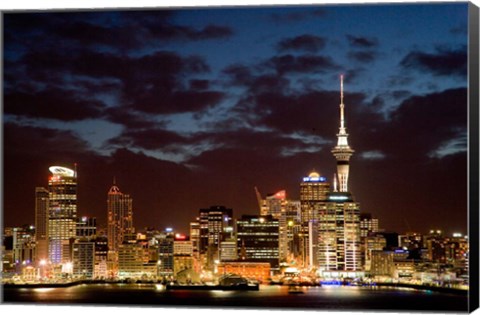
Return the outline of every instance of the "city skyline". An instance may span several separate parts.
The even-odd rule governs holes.
[[[299,199],[300,181],[314,169],[332,183],[336,167],[331,152],[338,132],[339,76],[345,73],[346,122],[350,144],[355,152],[350,162],[349,187],[363,212],[368,212],[379,218],[381,227],[388,230],[425,232],[433,228],[466,234],[467,210],[466,122],[467,4],[420,5],[374,5],[352,8],[339,6],[305,6],[282,8],[218,9],[68,13],[12,14],[5,16],[5,85],[4,128],[5,132],[4,219],[5,227],[34,222],[35,186],[45,186],[48,166],[78,164],[78,215],[96,216],[100,225],[106,226],[106,195],[113,179],[134,199],[135,226],[173,227],[185,233],[199,209],[221,204],[233,209],[235,219],[244,214],[258,214],[254,186],[264,194],[285,190],[289,199]],[[254,32],[244,19],[247,14],[266,28]],[[381,30],[367,20],[380,12],[383,19]],[[59,23],[66,23],[67,27],[47,35]],[[411,24],[402,26],[398,23],[408,14]],[[346,22],[356,20],[361,27],[354,28]],[[47,36],[42,43],[35,42],[35,36]],[[428,38],[435,32],[446,36]],[[53,49],[61,42],[64,50]],[[398,43],[388,38],[395,35]]]

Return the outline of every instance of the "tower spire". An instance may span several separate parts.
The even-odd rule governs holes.
[[[343,83],[343,73],[340,77],[341,81],[341,93],[340,112],[340,132],[341,134],[345,134],[346,133],[345,129],[344,120],[344,102]]]
[[[343,74],[340,77],[340,123],[339,132],[337,135],[337,146],[334,147],[331,152],[335,157],[337,161],[337,168],[339,191],[342,192],[348,192],[349,160],[354,151],[350,147],[348,144],[348,135],[346,131],[344,111],[345,107],[344,101]]]

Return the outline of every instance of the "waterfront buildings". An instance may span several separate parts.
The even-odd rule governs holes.
[[[325,177],[321,176],[318,172],[312,171],[306,178],[305,176],[300,184],[301,230],[300,228],[301,242],[300,250],[302,258],[302,263],[304,267],[314,268],[318,266],[318,224],[319,222],[321,209],[327,200],[327,195],[330,190],[330,186]]]
[[[42,187],[35,187],[35,231],[36,253],[35,257],[37,262],[44,261],[48,260],[48,241],[49,201],[49,192],[46,188]]]
[[[214,266],[214,262],[219,260],[219,248],[222,234],[226,232],[228,233],[229,228],[233,228],[233,210],[222,206],[212,206],[209,208],[199,210],[199,215],[198,219],[199,227],[199,243],[198,250],[200,255],[200,259],[206,261],[207,269],[213,270]]]
[[[48,243],[49,260],[54,264],[68,263],[71,259],[71,251],[70,240],[76,237],[77,209],[77,175],[75,171],[61,166],[52,166],[49,169],[52,174],[48,181],[49,199],[49,210],[48,233],[49,245]]]
[[[126,235],[134,233],[133,220],[133,201],[130,195],[122,193],[118,187],[114,182],[107,194],[107,233],[109,254],[108,255],[108,268],[111,274],[115,275],[117,269],[119,250],[124,241]]]
[[[257,188],[255,187],[256,194],[260,209],[260,216],[269,216],[279,221],[279,253],[281,261],[286,261],[300,253],[299,246],[299,240],[298,233],[300,233],[300,226],[301,204],[299,201],[287,199],[285,190],[282,190],[275,193],[269,194],[263,199]]]
[[[249,262],[266,262],[270,263],[272,271],[279,270],[279,222],[271,216],[255,216],[243,215],[241,219],[238,219],[236,223],[237,237],[237,246],[239,253],[239,260]]]

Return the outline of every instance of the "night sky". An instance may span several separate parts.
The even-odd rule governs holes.
[[[447,233],[467,231],[467,3],[410,5],[341,5],[163,10],[8,13],[4,14],[3,143],[3,210],[5,227],[34,222],[34,192],[36,186],[47,186],[50,165],[72,167],[77,162],[78,178],[78,215],[96,216],[99,224],[105,227],[107,212],[107,193],[115,177],[121,191],[134,197],[134,226],[140,230],[147,226],[159,228],[170,226],[185,232],[200,208],[221,204],[233,209],[234,217],[258,213],[254,186],[264,195],[286,188],[288,199],[298,199],[300,180],[314,169],[330,181],[336,170],[335,160],[330,151],[335,144],[339,125],[340,73],[345,75],[346,124],[350,146],[356,151],[350,162],[350,189],[363,210],[379,218],[381,228],[398,232],[443,229]]]

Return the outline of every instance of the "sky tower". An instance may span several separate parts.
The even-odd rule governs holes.
[[[340,192],[348,192],[349,159],[355,151],[348,146],[348,135],[346,131],[344,113],[344,109],[345,107],[343,99],[343,75],[340,76],[341,82],[341,91],[340,114],[340,125],[339,132],[337,135],[338,139],[337,144],[331,151],[335,157],[337,161],[337,165],[338,187]]]

